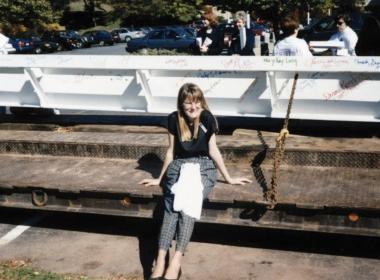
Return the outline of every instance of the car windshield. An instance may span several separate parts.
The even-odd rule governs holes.
[[[319,21],[315,26],[315,30],[320,31],[324,31],[337,29],[336,28],[335,20],[333,18],[329,17],[330,18],[324,18]]]

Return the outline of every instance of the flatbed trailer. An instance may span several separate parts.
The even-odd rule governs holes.
[[[204,205],[201,222],[240,225],[262,228],[287,229],[372,236],[380,236],[380,141],[376,138],[324,138],[292,135],[287,141],[286,152],[278,176],[277,203],[273,210],[264,196],[270,183],[273,167],[274,150],[277,134],[250,130],[237,130],[231,135],[218,135],[218,143],[231,174],[250,177],[254,183],[243,186],[232,186],[224,183],[221,176]],[[9,130],[12,124],[2,124],[0,128],[0,206],[5,207],[113,215],[146,218],[160,218],[162,205],[162,191],[160,187],[147,187],[137,184],[141,179],[158,176],[167,145],[166,128],[141,126],[119,126],[119,130],[94,125],[55,127],[53,131],[46,131],[50,125],[41,126],[36,130]]]
[[[257,130],[235,130],[232,135],[218,135],[218,143],[231,173],[252,178],[254,183],[243,186],[229,186],[220,179],[204,204],[201,222],[240,225],[262,228],[287,229],[374,236],[380,236],[380,141],[376,137],[368,138],[355,135],[336,137],[304,136],[292,134],[297,130],[290,126],[291,137],[286,139],[285,152],[278,168],[274,169],[276,142],[279,133],[263,132],[260,127],[270,127],[270,131],[279,131],[284,120],[288,121],[287,108],[292,105],[290,119],[311,124],[308,135],[318,135],[321,127],[335,131],[335,124],[352,131],[362,126],[371,128],[374,135],[379,135],[380,119],[380,57],[212,57],[170,56],[156,57],[120,56],[14,56],[0,56],[0,106],[19,107],[22,114],[31,109],[55,109],[60,111],[59,122],[49,131],[47,122],[36,116],[34,124],[8,123],[10,115],[1,115],[0,132],[0,206],[7,207],[102,214],[147,218],[159,218],[161,214],[162,190],[158,187],[145,187],[138,184],[141,179],[158,176],[167,144],[166,130],[160,127],[114,125],[108,130],[100,127],[94,122],[84,130],[78,125],[64,124],[64,119],[74,119],[66,112],[111,112],[115,114],[132,114],[162,117],[175,110],[176,98],[179,87],[187,81],[201,85],[213,113],[219,117],[224,117],[221,126],[230,118],[243,118],[253,123],[248,126]],[[275,200],[267,195],[273,189],[272,176],[277,175]],[[134,116],[129,116],[129,124],[138,124]],[[239,124],[229,130],[243,126]]]

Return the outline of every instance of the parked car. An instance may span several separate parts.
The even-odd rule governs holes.
[[[49,41],[50,40],[41,39],[40,37],[33,33],[29,32],[22,32],[24,33],[19,33],[17,37],[15,37],[11,38],[11,42],[16,50],[16,53],[32,53],[37,54],[54,52],[58,49],[59,45],[58,43]]]
[[[142,30],[138,28],[135,29],[122,27],[123,28],[119,28],[112,31],[118,34],[121,42],[127,42],[132,39],[141,38],[145,36],[146,35],[143,30]]]
[[[34,48],[33,53],[38,54],[47,53],[51,53],[57,51],[59,47],[59,44],[55,42],[52,42],[44,40],[37,36],[31,36],[32,42],[33,40]]]
[[[16,53],[16,50],[11,43],[6,43],[3,48],[0,48],[0,54],[12,54]]]
[[[71,50],[77,48],[78,48],[79,43],[78,39],[69,36],[66,31],[50,31],[44,33],[41,38],[42,40],[52,42],[58,43],[58,51],[67,50]]]
[[[67,30],[66,33],[67,36],[72,39],[76,41],[77,43],[77,48],[87,48],[91,47],[91,43],[86,36],[81,36],[77,31],[71,30]]]
[[[85,38],[86,38],[86,40],[91,46],[95,44],[97,44],[97,40],[96,42],[94,35],[93,36],[92,32],[85,32],[85,33],[81,35]]]
[[[86,37],[91,36],[93,37],[93,43],[101,45],[113,45],[114,43],[111,33],[105,30],[95,30],[91,31],[87,31],[82,35]]]
[[[16,50],[15,53],[33,53],[34,51],[34,44],[32,39],[28,38],[22,38],[14,37],[10,37],[9,42],[13,47]]]
[[[126,49],[127,52],[132,52],[137,51],[141,49],[147,48],[154,49],[175,49],[181,51],[191,51],[194,46],[195,42],[195,37],[191,35],[182,28],[169,28],[165,29],[160,29],[154,30],[150,32],[144,37],[130,40],[127,44]]]

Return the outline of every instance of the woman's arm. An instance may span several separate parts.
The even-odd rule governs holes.
[[[239,178],[241,177],[236,178],[232,178],[229,174],[219,149],[217,146],[216,141],[216,137],[214,133],[210,138],[209,143],[209,152],[210,156],[213,160],[215,162],[216,166],[223,176],[227,183],[232,184],[244,185],[246,183],[251,183],[252,181],[246,178]]]
[[[158,186],[160,183],[169,165],[173,159],[174,151],[174,135],[173,135],[170,133],[168,133],[169,137],[169,146],[166,153],[164,161],[159,177],[156,179],[145,179],[139,182],[139,184],[142,184],[146,186]]]

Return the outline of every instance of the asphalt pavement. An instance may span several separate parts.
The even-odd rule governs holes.
[[[380,271],[380,256],[378,250],[380,243],[380,238],[375,238],[283,231],[257,230],[249,228],[202,224],[197,224],[193,237],[184,258],[182,279],[223,279],[308,280],[327,279],[344,280],[353,279],[372,280],[379,279]],[[34,266],[59,273],[83,274],[94,277],[106,277],[121,275],[142,279],[149,274],[156,249],[159,224],[149,219],[135,219],[105,216],[15,210],[3,208],[0,212],[0,260],[30,260]]]
[[[76,49],[69,51],[64,51],[56,53],[52,53],[55,55],[105,55],[130,55],[125,51],[126,43],[118,43],[111,46],[103,46],[95,45],[89,48]]]

